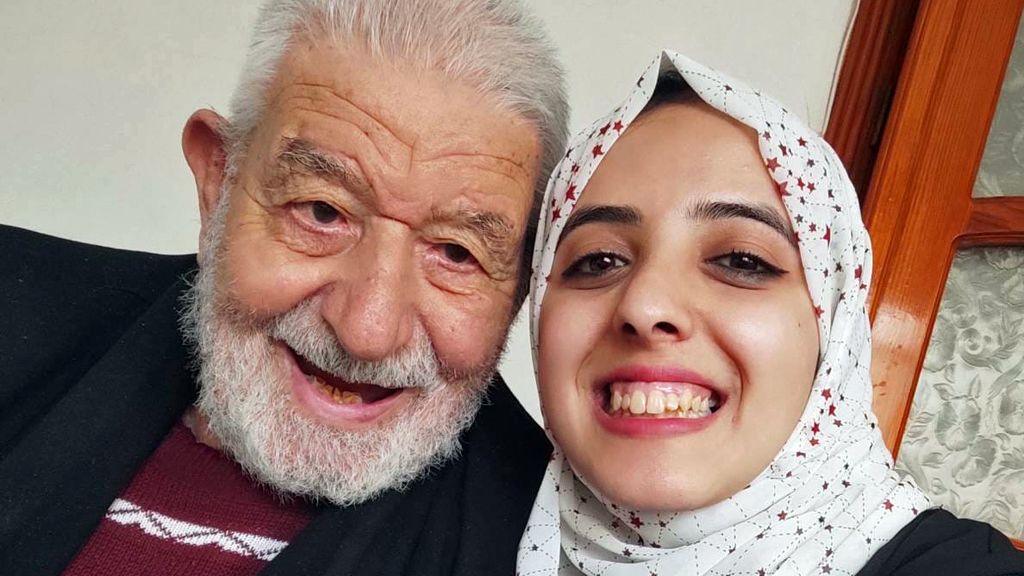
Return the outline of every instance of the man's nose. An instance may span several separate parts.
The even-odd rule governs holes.
[[[620,336],[647,346],[655,346],[661,343],[669,343],[687,339],[692,335],[694,324],[693,311],[687,306],[687,298],[680,292],[686,290],[685,286],[681,285],[678,279],[653,266],[649,266],[645,269],[637,271],[622,295],[615,312],[614,325]]]
[[[399,234],[379,234],[372,238],[367,238],[338,265],[345,268],[334,282],[324,300],[322,313],[325,319],[332,327],[341,345],[350,353],[360,359],[370,361],[381,360],[404,348],[412,336],[416,310],[413,295],[415,284],[411,241]]]

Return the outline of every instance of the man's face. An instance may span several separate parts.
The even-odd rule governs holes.
[[[200,407],[217,438],[244,464],[280,487],[345,503],[369,496],[336,485],[375,483],[366,474],[408,480],[441,452],[452,452],[459,431],[471,418],[494,368],[511,319],[523,238],[537,172],[540,146],[534,127],[469,86],[429,73],[372,60],[361,52],[320,43],[300,45],[290,51],[269,91],[268,108],[228,189],[228,204],[206,215],[207,241],[211,246],[196,298],[207,283],[210,302],[198,305],[197,329],[209,333],[206,351],[199,336],[203,367]],[[338,474],[327,488],[307,476]]]

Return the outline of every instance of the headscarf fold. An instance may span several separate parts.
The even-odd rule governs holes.
[[[860,216],[857,196],[839,159],[824,140],[774,100],[740,82],[671,51],[664,51],[650,64],[624,103],[576,138],[549,181],[539,224],[530,297],[533,352],[536,365],[538,345],[538,320],[558,240],[564,224],[601,160],[650,100],[660,75],[676,70],[704,102],[755,130],[760,154],[786,208],[797,240],[808,288],[817,319],[820,346],[818,368],[806,406],[795,429],[773,461],[747,488],[716,504],[694,511],[653,513],[630,510],[603,499],[579,479],[557,444],[520,545],[518,576],[585,574],[611,576],[692,575],[855,574],[882,545],[931,504],[910,479],[902,480],[894,470],[871,407],[870,330],[865,305],[871,270],[870,242]]]

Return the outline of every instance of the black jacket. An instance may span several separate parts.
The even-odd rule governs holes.
[[[195,256],[165,256],[96,247],[0,225],[0,575],[59,575],[92,534],[110,505],[196,397],[189,352],[183,344],[177,327],[179,299],[196,267]],[[513,574],[517,546],[550,452],[548,441],[498,378],[471,428],[463,435],[463,454],[400,493],[394,491],[358,507],[319,507],[308,525],[262,573],[273,575]]]
[[[856,576],[1024,576],[1024,553],[1015,549],[1004,535],[986,523],[965,519],[960,519],[948,512],[940,509],[933,509],[924,512],[918,516],[875,554]]]

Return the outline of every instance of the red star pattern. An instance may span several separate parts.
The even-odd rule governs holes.
[[[603,146],[600,144],[594,146],[592,150],[592,154],[595,158],[604,154]]]
[[[780,163],[778,161],[777,157],[773,157],[768,159],[766,165],[769,171],[774,171],[780,167]]]

